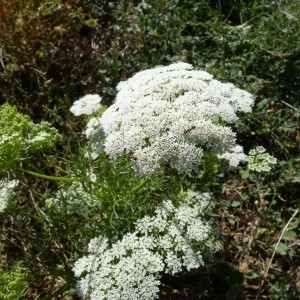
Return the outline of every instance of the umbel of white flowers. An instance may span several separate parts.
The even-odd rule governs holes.
[[[139,72],[131,78],[118,84],[116,100],[99,118],[92,118],[87,126],[86,133],[87,137],[91,142],[91,156],[95,159],[104,147],[99,141],[104,132],[105,137],[104,150],[112,159],[124,153],[130,157],[137,172],[146,175],[156,171],[162,166],[167,165],[181,173],[188,173],[193,170],[197,170],[201,163],[204,151],[210,151],[221,158],[227,159],[232,166],[236,166],[240,161],[245,159],[242,147],[236,144],[236,136],[230,126],[238,119],[237,112],[250,113],[254,102],[251,94],[228,83],[222,83],[214,79],[213,76],[204,71],[194,70],[190,64],[180,62],[165,66],[159,66],[155,68]]]
[[[220,249],[220,244],[214,238],[215,234],[211,224],[203,218],[203,214],[208,205],[209,195],[189,191],[183,195],[184,201],[177,209],[170,200],[163,201],[152,216],[146,216],[136,222],[135,231],[127,234],[120,240],[110,246],[107,238],[101,236],[91,240],[89,244],[89,254],[76,261],[74,268],[75,275],[80,278],[77,286],[79,295],[90,300],[104,299],[109,300],[119,299],[148,300],[157,298],[159,290],[160,280],[162,273],[174,274],[204,265],[205,258],[209,258],[214,252]]]

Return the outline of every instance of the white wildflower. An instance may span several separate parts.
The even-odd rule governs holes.
[[[245,159],[248,163],[248,169],[253,171],[260,172],[269,172],[273,166],[277,164],[277,159],[271,155],[267,153],[265,148],[261,146],[259,146],[249,151],[249,156]]]
[[[89,245],[90,254],[80,259],[75,263],[74,270],[76,276],[87,273],[78,283],[78,289],[79,295],[85,297],[89,295],[91,300],[102,299],[155,299],[158,292],[159,278],[159,274],[163,269],[163,263],[159,255],[151,251],[147,248],[149,237],[140,239],[133,234],[128,234],[120,241],[112,245],[112,247],[108,249],[107,238],[101,237],[92,240]]]
[[[104,112],[100,119],[101,126],[106,137],[105,142],[105,150],[108,155],[113,158],[125,152],[131,159],[136,170],[142,174],[148,174],[155,171],[164,165],[168,165],[181,173],[190,172],[197,169],[201,164],[203,150],[209,150],[228,159],[227,153],[236,147],[236,135],[228,125],[238,119],[237,112],[250,112],[254,101],[250,93],[236,88],[233,84],[219,82],[206,72],[193,70],[191,65],[180,62],[165,67],[161,66],[140,72],[126,81],[122,82],[117,86],[118,92],[115,103]],[[236,155],[234,160],[229,161],[235,165],[241,155]]]
[[[247,156],[244,154],[243,149],[240,145],[237,145],[235,146],[228,150],[230,151],[224,153],[220,155],[217,156],[220,158],[222,158],[228,160],[230,165],[234,167],[236,167],[241,161],[245,161]]]
[[[158,297],[161,272],[173,274],[198,267],[204,264],[204,258],[210,255],[219,249],[219,244],[215,241],[211,225],[201,217],[207,203],[208,195],[191,192],[185,193],[186,201],[176,209],[170,200],[164,201],[156,210],[154,216],[146,216],[136,222],[136,232],[125,234],[122,239],[113,244],[109,247],[108,240],[101,236],[90,241],[88,249],[89,253],[77,261],[74,266],[75,277],[80,277],[77,287],[79,295],[93,300],[102,299],[118,299],[122,300],[135,299],[154,299]]]
[[[75,116],[84,115],[89,115],[98,110],[101,106],[101,104],[100,103],[102,98],[98,95],[96,94],[91,94],[87,95],[74,102],[70,110]]]
[[[8,201],[12,198],[14,194],[13,189],[18,185],[18,181],[16,180],[8,180],[4,179],[6,180],[0,180],[0,213],[2,213],[5,209],[7,207]]]

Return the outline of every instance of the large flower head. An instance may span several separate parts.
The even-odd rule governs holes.
[[[117,86],[118,92],[115,103],[104,112],[100,120],[105,136],[105,152],[113,158],[125,152],[132,160],[137,171],[142,174],[148,174],[158,169],[162,166],[167,165],[181,173],[190,172],[197,169],[201,163],[203,151],[213,151],[217,156],[231,151],[236,145],[236,137],[229,125],[238,119],[237,112],[250,112],[254,101],[250,93],[237,88],[229,83],[222,83],[214,79],[213,76],[204,71],[194,70],[190,64],[180,62],[166,66],[161,66],[140,72],[126,81],[122,82]]]
[[[162,273],[174,275],[184,271],[192,270],[204,265],[207,259],[220,249],[220,243],[216,240],[213,226],[203,215],[210,199],[209,195],[190,191],[180,194],[183,203],[178,207],[174,206],[171,200],[162,201],[151,217],[147,215],[137,220],[135,231],[125,235],[118,241],[111,245],[106,237],[100,236],[91,240],[88,247],[88,255],[83,257],[76,261],[73,269],[75,276],[80,278],[77,285],[79,296],[93,300],[103,299],[112,300],[116,299],[135,300],[141,299],[145,300],[158,299],[160,280]]]

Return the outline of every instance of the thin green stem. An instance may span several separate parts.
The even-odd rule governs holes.
[[[139,190],[143,187],[149,182],[149,178],[145,178],[145,179],[133,188],[128,192],[127,191],[126,195],[131,194],[133,194]]]
[[[19,169],[23,172],[33,176],[49,180],[58,181],[63,181],[68,182],[79,181],[83,179],[79,177],[60,177],[47,175],[31,171],[23,169]]]
[[[273,253],[270,259],[267,267],[263,275],[263,278],[259,286],[258,292],[255,299],[257,300],[260,294],[267,277],[268,273],[270,268],[276,252],[284,234],[287,230],[287,229],[291,222],[296,216],[299,212],[299,209],[296,209],[292,216],[286,224],[283,229],[281,233],[273,251]]]

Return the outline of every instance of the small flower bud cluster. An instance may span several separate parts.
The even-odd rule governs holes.
[[[90,241],[89,246],[89,254],[76,261],[74,268],[75,276],[81,277],[78,283],[78,292],[83,297],[88,297],[92,300],[101,299],[150,299],[156,299],[159,289],[161,272],[172,274],[199,267],[204,264],[204,258],[210,255],[219,249],[219,243],[215,241],[212,227],[202,216],[204,210],[207,206],[209,197],[207,194],[200,194],[189,192],[185,195],[185,202],[176,209],[170,200],[162,202],[155,212],[154,216],[146,216],[136,222],[136,232],[126,234],[123,238],[115,243],[110,247],[107,239],[101,236]]]
[[[236,135],[228,125],[238,120],[237,112],[251,112],[254,100],[251,95],[229,83],[222,83],[216,80],[207,72],[193,70],[192,66],[186,63],[179,62],[166,67],[162,66],[140,72],[126,81],[122,82],[117,86],[118,92],[115,103],[106,110],[99,119],[105,135],[105,151],[110,157],[114,158],[125,152],[131,159],[138,173],[146,175],[157,170],[162,166],[167,165],[181,173],[188,173],[197,169],[201,164],[202,155],[204,150],[212,151],[218,156],[232,151],[236,145]],[[232,164],[237,165],[238,155]]]
[[[267,153],[265,148],[261,146],[258,146],[250,151],[247,158],[244,160],[248,162],[248,169],[253,171],[260,172],[269,172],[273,166],[277,164],[277,159],[271,155]]]
[[[26,145],[26,147],[32,151],[35,151],[53,147],[54,144],[62,138],[56,129],[52,127],[50,123],[45,121],[43,121],[38,124],[34,124],[33,122],[30,122],[31,129],[29,132],[27,137],[25,141]]]

